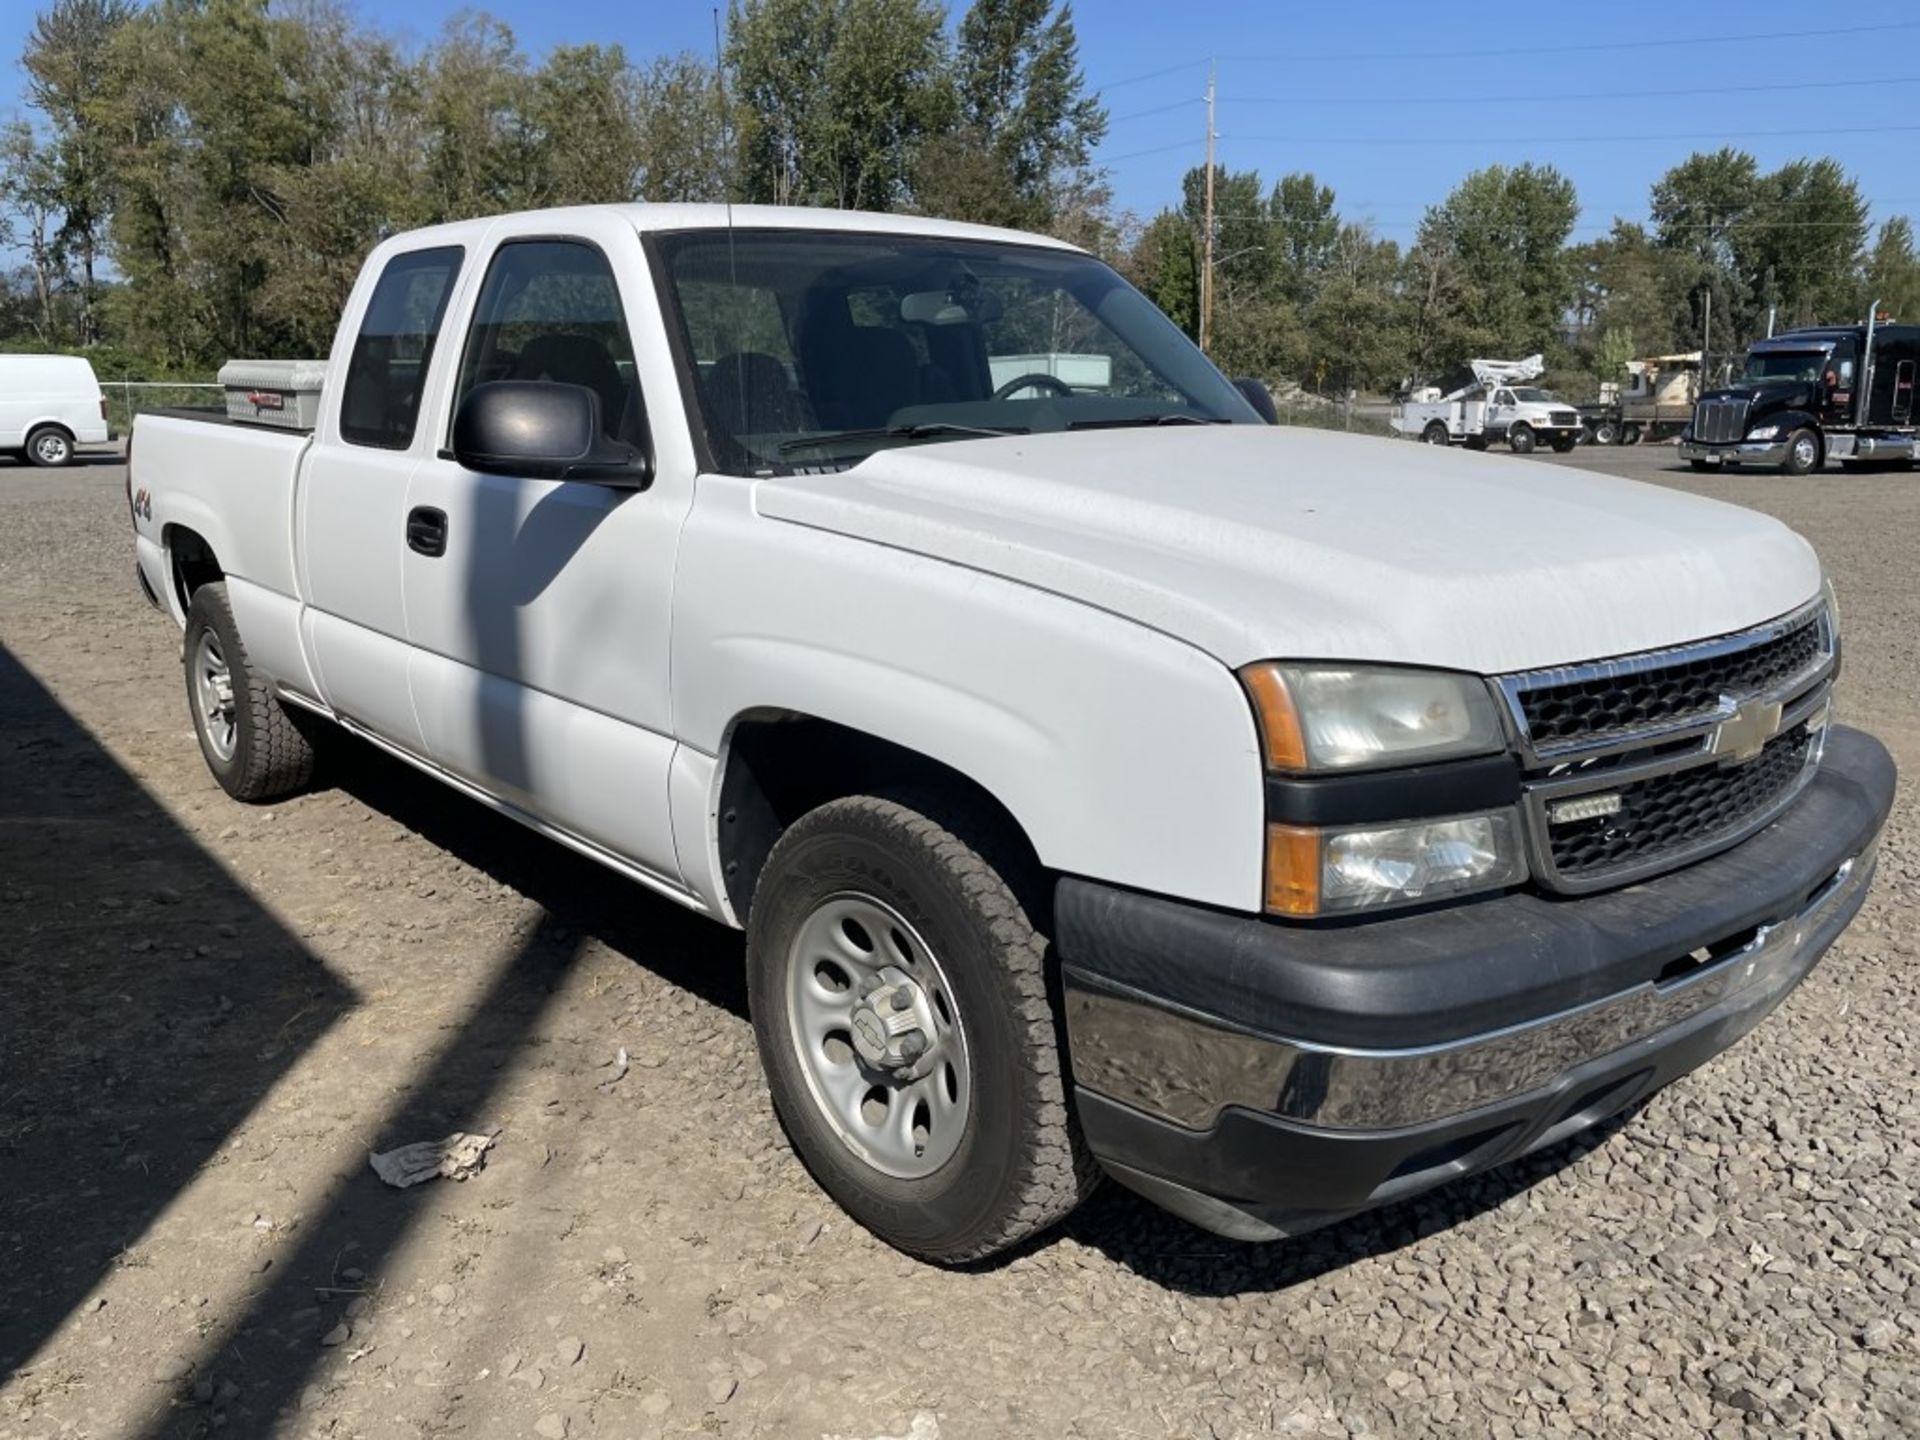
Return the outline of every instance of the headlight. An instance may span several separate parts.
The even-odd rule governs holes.
[[[1503,809],[1475,815],[1351,829],[1325,829],[1277,824],[1268,826],[1267,909],[1273,913],[1303,917],[1423,902],[1521,883],[1528,874],[1520,843],[1520,828],[1513,810]]]
[[[1777,424],[1754,427],[1747,432],[1746,439],[1751,440],[1770,440],[1776,438],[1780,432],[1780,426]]]
[[[1247,667],[1240,675],[1254,705],[1269,768],[1282,771],[1347,771],[1501,752],[1506,744],[1487,686],[1477,676],[1380,666],[1260,664]]]

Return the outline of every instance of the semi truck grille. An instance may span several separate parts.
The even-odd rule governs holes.
[[[1710,443],[1728,443],[1740,441],[1745,437],[1749,405],[1746,400],[1702,400],[1695,408],[1693,423],[1693,437],[1697,440]]]
[[[1555,873],[1562,878],[1591,881],[1637,867],[1640,862],[1709,847],[1725,837],[1743,835],[1758,817],[1771,816],[1796,789],[1817,750],[1815,733],[1805,723],[1769,742],[1757,758],[1742,764],[1697,766],[1638,781],[1607,793],[1619,797],[1620,809],[1611,815],[1561,824],[1549,823],[1548,843]]]
[[[1527,732],[1536,750],[1546,752],[1571,744],[1608,739],[1714,713],[1725,694],[1737,697],[1759,694],[1812,670],[1825,656],[1822,616],[1810,612],[1781,634],[1717,654],[1676,653],[1672,663],[1658,664],[1658,655],[1642,657],[1656,662],[1647,667],[1546,684],[1521,691],[1518,697]]]
[[[1817,764],[1838,653],[1831,616],[1822,602],[1753,630],[1677,648],[1503,677],[1497,682],[1520,740],[1523,760],[1523,812],[1533,873],[1542,886],[1571,894],[1626,883],[1731,846],[1768,822],[1800,791]]]

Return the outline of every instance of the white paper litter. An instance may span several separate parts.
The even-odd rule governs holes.
[[[454,1132],[440,1140],[416,1142],[385,1152],[369,1152],[370,1165],[384,1182],[396,1188],[406,1188],[440,1176],[461,1182],[484,1167],[484,1155],[495,1143],[499,1129],[477,1133]]]

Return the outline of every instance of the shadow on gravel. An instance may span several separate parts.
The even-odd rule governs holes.
[[[748,1017],[743,935],[666,899],[463,795],[369,744],[341,732],[329,735],[324,782],[420,835],[424,840],[540,905],[558,928],[598,941],[669,982],[743,1019]]]
[[[1145,1278],[1183,1293],[1209,1297],[1281,1291],[1366,1259],[1391,1254],[1493,1209],[1605,1145],[1639,1114],[1643,1101],[1572,1138],[1507,1165],[1295,1238],[1256,1244],[1223,1239],[1179,1220],[1112,1182],[1065,1224],[1064,1232]]]
[[[0,1378],[24,1365],[113,1268],[143,1263],[137,1247],[153,1221],[220,1151],[231,1132],[320,1035],[358,1002],[354,993],[322,965],[166,814],[16,658],[0,646],[0,1197]]]

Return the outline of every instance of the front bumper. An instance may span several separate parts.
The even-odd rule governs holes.
[[[1079,1115],[1092,1150],[1116,1178],[1210,1229],[1249,1240],[1299,1232],[1548,1146],[1623,1110],[1735,1042],[1803,979],[1862,904],[1895,782],[1891,758],[1872,737],[1834,726],[1818,775],[1787,814],[1733,850],[1630,888],[1570,900],[1520,893],[1428,912],[1318,928],[1283,926],[1068,879],[1060,883],[1055,913]]]
[[[1783,439],[1768,441],[1746,441],[1724,444],[1711,444],[1683,436],[1677,446],[1679,457],[1687,461],[1700,460],[1712,464],[1731,462],[1764,466],[1779,466],[1787,460],[1787,441]]]

